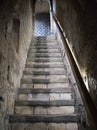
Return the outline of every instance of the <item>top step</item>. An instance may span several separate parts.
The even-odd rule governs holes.
[[[38,39],[40,40],[43,39],[47,40],[52,39],[56,39],[55,35],[49,35],[47,36],[38,36],[33,38]]]
[[[52,42],[56,41],[56,39],[54,35],[51,35],[47,36],[43,36],[35,37],[35,42],[39,43],[46,42],[47,43],[48,42]]]

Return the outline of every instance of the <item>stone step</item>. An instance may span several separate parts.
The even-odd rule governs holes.
[[[35,47],[33,48],[40,47],[44,47],[42,48],[46,47],[48,48],[51,47],[58,47],[60,46],[56,44],[52,44],[40,43],[42,44],[38,43],[40,44],[36,43],[35,44],[30,46],[30,48],[31,48]]]
[[[67,78],[59,79],[35,79],[31,78],[33,79],[21,79],[21,83],[23,84],[27,83],[25,84],[32,84],[30,83],[39,84],[37,83],[41,84],[45,84],[56,83],[68,83],[68,79]]]
[[[63,65],[40,65],[42,64],[38,65],[37,64],[35,65],[26,64],[25,67],[28,68],[38,68],[36,69],[41,68],[63,68],[65,66]]]
[[[57,44],[57,41],[55,39],[51,39],[49,38],[49,39],[44,39],[43,37],[42,39],[35,39],[35,42],[34,43],[44,43],[45,44],[45,43],[52,43],[53,44],[53,43],[56,43]],[[33,44],[33,43],[32,43]]]
[[[78,130],[78,126],[77,123],[65,123],[67,124],[63,123],[30,123],[32,124],[28,123],[30,124],[24,123],[26,124],[22,123],[21,124],[19,123],[14,123],[9,125],[9,130]]]
[[[21,88],[60,88],[58,87],[63,88],[71,88],[69,84],[70,83],[48,83],[50,84],[40,83],[42,84],[38,83],[37,84],[35,83],[36,84],[32,83],[28,83],[30,84],[23,83],[22,85],[21,83]]]
[[[42,49],[38,50],[33,48],[33,49],[28,51],[28,53],[34,54],[32,53],[39,54],[37,53],[41,54],[45,54],[43,55],[48,54],[52,54],[56,55],[57,54],[61,54],[60,51],[60,49]]]
[[[56,40],[54,39],[36,39],[34,43],[40,43],[38,44],[45,43],[43,44],[49,43],[53,43],[51,44],[55,43],[58,44]],[[32,44],[33,46],[33,43]]]
[[[40,93],[36,94],[18,94],[17,99],[21,101],[49,101],[62,100],[69,100],[73,99],[73,94],[69,93],[63,93],[60,94],[56,93],[58,94],[53,93],[55,94],[51,93],[50,94],[44,93],[42,94]]]
[[[52,42],[50,43],[56,42],[57,44],[57,40],[53,37],[53,38],[48,37],[50,38],[35,38],[35,41],[40,43],[43,42],[47,43],[48,41],[49,43]]]
[[[62,72],[66,73],[64,72],[66,72],[66,68],[64,67],[62,68],[35,68],[37,69],[33,68],[25,68],[24,72],[25,71],[31,72],[35,71],[36,72],[44,71],[48,71],[54,73],[55,71],[55,74],[58,70],[59,74]]]
[[[42,100],[36,101],[27,101],[21,100],[23,101],[18,100],[20,101],[15,101],[15,106],[43,106],[47,107],[50,106],[48,107],[57,106],[74,106],[74,100],[72,99],[70,100],[61,100],[47,101],[40,101]]]
[[[56,62],[58,61],[52,62],[33,62],[32,60],[28,60],[30,61],[27,61],[26,65],[34,66],[38,65],[42,65],[55,66],[60,66],[58,65],[64,66],[63,62]]]
[[[30,54],[32,53],[28,54],[28,58],[38,58],[36,57],[41,58],[42,57],[47,58],[51,57],[54,58],[52,57],[61,58],[61,54],[56,55],[57,53],[55,55],[51,53],[52,54],[40,54],[42,53],[38,54],[37,53],[35,54]]]
[[[28,74],[27,75],[23,75],[23,79],[29,79],[27,78],[32,79],[32,78],[35,79],[50,79],[48,80],[54,79],[58,80],[62,78],[67,78],[66,75],[56,75],[52,74],[54,75],[48,75],[44,74],[36,75],[38,74],[33,75],[29,74],[31,75]]]
[[[47,94],[52,93],[62,93],[60,94],[65,93],[71,93],[71,91],[72,93],[71,88],[54,88],[50,89],[48,88],[44,89],[40,88],[42,89],[36,88],[31,88],[33,89],[27,88],[19,88],[18,90],[18,94],[34,94],[43,93]]]
[[[32,107],[34,106],[16,106],[15,109],[15,114],[27,114],[36,115],[37,114],[42,115],[47,114],[45,115],[49,114],[56,115],[56,114],[60,114],[63,115],[61,114],[65,115],[70,114],[74,114],[74,106],[61,106],[55,107],[57,106],[53,107],[37,106]]]
[[[29,62],[28,60],[26,64],[29,65],[51,65],[49,66],[54,65],[64,65],[63,62],[54,61],[50,62],[34,62],[31,60],[29,60]]]
[[[42,73],[40,72],[46,73],[50,75],[51,74],[52,75],[53,74],[54,75],[59,74],[57,75],[61,75],[65,74],[66,76],[66,68],[61,67],[63,68],[38,68],[34,67],[36,68],[33,67],[33,68],[29,66],[28,68],[28,66],[24,68],[26,69],[23,71],[27,71],[27,73],[31,73],[31,74],[35,72],[36,74],[37,72]],[[42,64],[41,63],[41,65],[42,65]]]
[[[53,45],[58,46],[58,43],[54,42],[53,43],[51,42],[48,42],[44,43],[35,43],[30,45],[33,46],[55,46]]]
[[[49,75],[42,74],[41,76],[41,74],[39,75],[35,74],[37,75],[33,75],[29,74],[31,75],[27,74],[22,76],[24,77],[22,78],[26,79],[30,78],[31,80],[31,78],[36,79],[54,79],[52,78],[58,79],[63,78],[67,78],[67,76],[65,75],[58,75],[60,74],[56,75],[53,74]]]
[[[53,39],[54,41],[56,38],[54,34],[51,34],[47,36],[40,36],[34,37],[37,41],[37,39],[41,40],[42,39],[49,40]]]
[[[30,50],[33,49],[38,49],[36,50],[43,49],[59,49],[59,46],[47,46],[49,47],[45,46],[30,46]]]
[[[64,115],[58,115],[60,114],[56,115],[23,115],[17,114],[15,115],[9,115],[9,123],[35,123],[36,121],[36,123],[40,122],[51,123],[74,123],[78,122],[78,118],[76,114]]]
[[[38,53],[40,52],[36,53],[30,53],[32,52],[28,53],[28,57],[32,56],[35,57],[33,56],[40,57],[38,56],[43,57],[60,57],[61,55],[61,53]]]
[[[61,51],[58,49],[41,49],[39,50],[35,49],[31,48],[33,49],[29,49],[29,54],[30,52],[35,53],[59,53]]]
[[[41,70],[32,71],[34,70],[30,71],[32,70],[28,71],[26,70],[22,73],[25,75],[65,75],[65,71],[63,70],[64,71],[60,70],[57,70],[59,71],[49,69],[49,71],[45,70],[43,70],[39,71]],[[32,69],[32,68],[31,67],[31,69]]]
[[[44,54],[52,53],[50,54],[54,53],[52,54],[60,53],[60,51],[58,50],[54,51],[44,50],[34,50],[27,52],[30,53],[42,53],[40,54],[46,53]]]
[[[30,58],[32,57],[28,57],[27,60],[27,62],[31,61],[29,62],[33,61],[31,62],[62,62],[62,58],[60,57],[56,57],[58,58],[54,57],[43,57],[45,58],[41,57],[37,58],[36,57]]]

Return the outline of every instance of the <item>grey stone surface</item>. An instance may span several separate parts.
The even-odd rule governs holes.
[[[60,115],[64,114],[63,115],[65,114],[66,115],[75,113],[74,112],[74,106],[60,106],[58,107],[52,107],[47,109],[48,114],[62,114]]]
[[[71,98],[71,92],[70,94],[66,93],[64,94],[50,94],[50,100],[70,100]]]
[[[78,4],[75,2],[69,1],[69,2],[66,0],[62,2],[60,1],[56,1],[56,11],[55,12],[60,23],[62,27],[63,31],[65,31],[67,39],[68,39],[70,48],[75,56],[81,72],[83,79],[85,78],[86,80],[86,85],[87,83],[90,85],[87,85],[90,93],[96,105],[97,101],[97,96],[96,91],[97,87],[95,87],[97,83],[97,64],[96,60],[97,54],[95,50],[97,50],[96,37],[97,32],[97,28],[96,24],[97,18],[96,14],[97,8],[96,0],[95,1],[85,2],[78,2]],[[83,9],[86,13],[84,16]],[[87,2],[87,7],[86,9],[86,4]],[[60,9],[61,7],[61,11]],[[64,12],[66,13],[63,13]],[[71,12],[73,13],[70,13]]]
[[[1,106],[2,103],[2,107],[0,107],[0,129],[3,130],[4,130],[7,128],[6,123],[6,118],[5,120],[6,114],[7,113],[13,113],[14,109],[14,102],[16,95],[16,90],[20,85],[20,79],[22,75],[22,72],[24,68],[26,60],[27,53],[32,36],[32,13],[31,4],[29,0],[28,1],[24,0],[23,2],[7,0],[5,1],[0,2],[0,97],[4,98],[3,99],[3,101],[0,101],[0,106]],[[20,7],[21,5],[21,9]]]
[[[23,114],[21,115],[28,114],[33,114],[33,107],[28,107],[24,106],[26,107],[18,106],[20,107],[15,107],[15,114]]]
[[[42,123],[36,123],[32,124],[24,124],[26,125],[22,124],[17,124],[11,125],[11,126],[9,130],[49,130],[47,129],[52,130],[78,130],[77,124],[75,123],[69,124],[68,122],[67,124],[63,123],[58,123],[60,124],[54,123],[46,123],[48,124]]]
[[[1,0],[0,3],[0,107],[0,130],[4,130],[6,122],[5,121],[6,113],[14,113],[14,101],[17,95],[17,88],[20,87],[20,80],[22,76],[22,73],[25,67],[25,63],[27,64],[31,66],[40,65],[50,65],[54,67],[56,65],[63,67],[63,62],[59,62],[56,58],[54,63],[52,59],[47,62],[37,62],[33,59],[31,60],[27,60],[27,63],[26,63],[26,59],[29,46],[33,34],[32,19],[33,13],[31,7],[34,3],[30,3],[30,0],[23,0],[25,1],[20,0],[16,1],[12,0],[7,0],[5,1]],[[96,91],[97,87],[97,71],[96,62],[97,52],[96,54],[97,47],[96,42],[97,28],[96,24],[97,19],[96,15],[97,9],[96,0],[84,2],[80,0],[75,2],[69,1],[68,0],[60,1],[56,0],[56,9],[55,14],[57,11],[57,17],[66,33],[66,37],[69,39],[69,43],[72,50],[77,59],[83,78],[86,79],[86,83],[88,82],[90,87],[88,88],[91,95],[96,105],[97,100]],[[29,54],[33,55],[37,53],[38,57],[40,52],[43,57],[44,52],[48,57],[47,54],[57,56],[60,51],[59,47],[56,40],[54,35],[46,37],[38,37],[33,41],[38,43],[35,46],[32,41],[31,47],[29,51]],[[27,84],[25,83],[21,85],[21,88],[52,88],[61,87],[68,88],[73,87],[68,83],[61,83],[38,84],[40,83],[35,84],[31,83]],[[68,125],[63,125],[64,129],[70,130],[73,129],[77,130],[76,124],[66,124]],[[56,96],[53,95],[53,99],[60,98],[65,98],[69,99],[70,95],[66,95]],[[15,126],[15,127],[11,129],[32,129],[28,126],[23,127]],[[31,94],[28,98],[28,95],[21,95],[20,99],[28,99],[32,99]],[[52,76],[56,82],[57,80],[56,76],[49,75],[45,78],[52,78]],[[62,51],[61,53],[64,57],[64,64],[66,64],[66,57]],[[61,129],[61,126],[56,126],[50,129]],[[39,9],[49,11],[44,7],[42,8],[37,8],[40,13]],[[40,129],[47,129],[45,126],[40,125]],[[68,64],[67,66],[67,71],[70,72]],[[44,77],[38,77],[34,77],[34,79],[42,78]],[[61,82],[63,77],[58,77]],[[24,76],[24,78],[30,78],[30,76]],[[49,48],[46,46],[54,46]],[[66,76],[70,76],[69,72]],[[38,129],[36,126],[33,129]],[[44,100],[48,98],[45,97]],[[41,47],[37,46],[41,45]],[[60,70],[61,69],[55,69]],[[56,47],[55,46],[56,43]]]
[[[76,123],[77,122],[77,118],[76,114],[66,115],[49,115],[43,114],[45,115],[38,115],[40,114],[36,115],[20,115],[16,114],[18,115],[9,115],[9,122],[12,123],[25,123],[25,119],[26,121],[26,123],[40,123],[38,122],[42,123],[40,122],[51,123],[67,123],[71,122],[72,123]]]
[[[40,88],[42,89],[35,88],[37,89],[33,88],[19,88],[18,90],[18,94],[40,94],[38,93],[42,94],[40,93],[45,94],[52,94],[50,93],[57,94],[66,94],[64,93],[68,94],[71,94],[72,90],[71,92],[71,88],[54,88],[50,89],[48,88],[44,89]]]

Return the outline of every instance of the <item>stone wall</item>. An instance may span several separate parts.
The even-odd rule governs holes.
[[[45,13],[43,12],[48,13],[49,13],[50,8],[49,5],[48,0],[42,0],[44,1],[36,0],[35,7],[35,11],[36,15],[38,13]]]
[[[23,70],[24,70],[27,54],[28,49],[31,41],[32,35],[32,29],[33,31],[32,22],[32,14],[31,1],[29,0],[16,0],[18,1],[10,0],[4,0],[0,1],[0,130],[6,129],[3,127],[6,127],[5,122],[7,118],[6,115],[9,113],[13,113],[14,109],[14,100],[16,96],[16,91],[19,86],[20,88],[20,79],[22,75]]]
[[[83,1],[85,0],[74,0],[76,1],[69,0],[59,1],[61,0],[56,0],[56,13],[57,17],[60,22],[62,27],[65,31],[70,44],[70,46],[77,60],[83,77],[88,84],[89,90],[92,96],[93,100],[97,102],[97,63],[97,58],[96,60],[97,54],[97,13],[96,15],[97,9],[97,3],[93,0]]]

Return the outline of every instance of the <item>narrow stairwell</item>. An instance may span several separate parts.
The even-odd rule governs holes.
[[[69,81],[67,74],[66,68],[63,62],[60,47],[54,37],[55,36],[51,36],[47,37],[36,37],[36,41],[35,44],[31,43],[29,50],[26,64],[22,79],[21,80],[21,88],[18,89],[18,93],[17,98],[15,102],[14,114],[13,115],[9,115],[9,130],[78,130],[78,126],[77,123],[78,121],[77,114],[75,111],[75,103],[74,92],[72,86]]]

